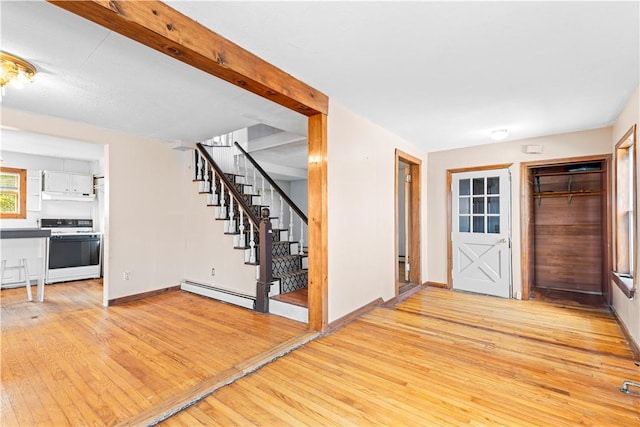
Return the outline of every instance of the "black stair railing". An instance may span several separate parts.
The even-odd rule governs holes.
[[[287,195],[268,174],[264,170],[252,156],[247,152],[242,147],[238,142],[234,142],[234,144],[253,166],[271,186],[283,199],[293,210],[301,219],[305,224],[308,224],[308,220],[307,217],[301,210]]]
[[[200,154],[214,172],[222,184],[221,194],[225,188],[234,200],[242,209],[251,224],[250,226],[258,230],[259,240],[259,246],[257,249],[260,256],[260,274],[257,282],[256,299],[254,306],[255,310],[261,312],[268,312],[268,291],[272,278],[271,252],[272,240],[271,225],[269,219],[269,209],[263,210],[261,218],[257,217],[243,196],[216,162],[203,144],[197,142],[196,146]],[[202,171],[197,171],[198,175],[202,175]],[[264,254],[269,254],[266,260]],[[219,196],[224,198],[224,193]],[[266,219],[264,216],[266,210]]]

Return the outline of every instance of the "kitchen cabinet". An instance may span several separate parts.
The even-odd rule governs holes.
[[[49,192],[53,192],[66,193],[70,192],[71,184],[71,178],[70,174],[65,172],[51,171],[43,171],[43,190]]]
[[[71,192],[74,194],[85,195],[89,195],[93,194],[93,176],[86,174],[81,174],[71,173]]]
[[[57,199],[67,197],[81,197],[94,198],[93,187],[93,176],[89,174],[71,172],[51,171],[43,171],[43,198],[48,199]]]

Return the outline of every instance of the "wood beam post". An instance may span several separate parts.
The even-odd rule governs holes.
[[[328,113],[328,100],[327,96],[202,25],[165,4],[158,1],[87,0],[83,1],[47,0],[53,4],[181,61],[241,88],[247,90],[306,116]]]
[[[309,118],[308,139],[308,207],[309,259],[308,303],[309,313],[309,328],[315,331],[326,332],[328,325],[328,311],[327,307],[328,291],[328,213],[327,206],[328,202],[327,181],[327,115],[319,114]]]

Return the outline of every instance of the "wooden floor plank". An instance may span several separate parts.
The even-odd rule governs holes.
[[[247,361],[256,361],[265,355],[275,357],[271,351],[297,337],[308,337],[307,325],[275,316],[265,315],[183,292],[171,293],[116,307],[102,308],[102,281],[92,280],[48,285],[45,303],[27,302],[22,289],[3,289],[0,293],[2,407],[0,422],[1,426],[72,425],[117,425],[148,411],[160,413],[166,402],[193,389],[236,365],[251,372]]]
[[[235,411],[248,421],[236,421],[237,425],[500,425],[515,426],[632,425],[640,423],[640,396],[621,393],[618,389],[624,380],[640,381],[640,370],[634,363],[630,350],[613,316],[606,309],[535,301],[517,301],[454,292],[443,289],[427,288],[392,308],[378,308],[332,334],[316,340],[213,394],[192,408],[196,411],[201,405]],[[258,406],[280,417],[281,422],[263,421],[249,415]],[[169,426],[181,424],[182,412],[162,423]],[[220,419],[199,417],[197,425],[213,425]]]
[[[145,425],[171,407],[183,407],[190,397],[213,388],[218,391],[160,423],[166,425],[500,425],[515,426],[632,425],[640,423],[640,396],[618,392],[623,380],[640,381],[640,371],[617,323],[607,310],[579,305],[555,304],[545,301],[516,301],[427,288],[391,308],[377,308],[330,335],[315,340],[306,331],[306,325],[273,316],[266,316],[185,293],[168,294],[118,307],[101,308],[100,282],[47,286],[47,303],[26,303],[22,290],[2,290],[1,425]],[[297,339],[309,343],[291,353],[288,349]],[[241,378],[227,386],[229,378]]]

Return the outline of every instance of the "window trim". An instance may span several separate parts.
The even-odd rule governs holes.
[[[614,271],[611,272],[611,279],[628,298],[633,298],[638,286],[637,273],[636,269],[637,265],[638,240],[637,235],[637,209],[638,205],[637,188],[637,157],[638,148],[636,136],[636,125],[634,124],[615,145],[615,163],[614,192],[615,196],[614,201],[614,243],[614,260],[613,265]],[[622,227],[619,220],[620,216],[618,196],[618,187],[621,180],[618,174],[620,169],[619,164],[623,158],[622,151],[632,147],[632,157],[629,161],[630,177],[626,178],[631,181],[629,193],[633,199],[628,203],[631,208],[626,212],[632,212],[631,219],[626,227]],[[627,246],[632,249],[625,255],[627,259],[625,267],[620,269],[618,245],[625,228],[627,229],[625,240]]]
[[[27,188],[27,171],[24,169],[12,168],[4,167],[0,167],[0,172],[5,173],[9,173],[18,174],[19,178],[19,187],[18,191],[19,199],[18,213],[6,213],[0,212],[0,218],[5,219],[25,219],[27,215],[26,202]]]

